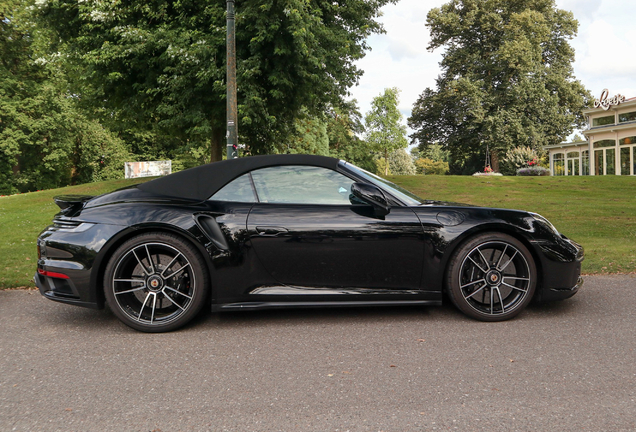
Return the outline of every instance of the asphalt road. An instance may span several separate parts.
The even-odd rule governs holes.
[[[33,291],[0,291],[0,431],[413,431],[428,430],[491,431],[636,431],[636,276],[587,277],[582,291],[570,300],[547,305],[534,305],[514,321],[490,324],[467,320],[450,306],[432,307],[275,311],[205,314],[185,329],[167,334],[141,334],[122,325],[109,311],[96,311],[52,303]]]

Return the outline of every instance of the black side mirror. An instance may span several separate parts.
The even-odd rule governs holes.
[[[366,183],[356,182],[351,185],[351,191],[353,196],[363,202],[372,205],[377,216],[386,216],[390,211],[390,206],[384,192],[378,187],[374,185]]]

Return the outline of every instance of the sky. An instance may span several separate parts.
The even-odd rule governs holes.
[[[398,4],[385,6],[382,10],[383,15],[380,19],[386,30],[386,34],[370,36],[368,42],[372,50],[356,65],[365,72],[358,85],[351,90],[352,97],[358,100],[360,110],[363,115],[370,110],[372,99],[382,93],[384,88],[397,87],[401,90],[400,109],[406,121],[418,96],[428,87],[435,88],[435,80],[440,73],[439,63],[442,57],[443,48],[431,52],[426,49],[430,41],[430,34],[425,24],[428,10],[443,5],[447,0],[400,0]],[[629,98],[636,97],[636,27],[632,24],[636,15],[636,0],[556,0],[557,8],[572,11],[579,24],[578,35],[570,41],[575,51],[574,75],[597,99],[606,87],[611,95],[619,93]]]

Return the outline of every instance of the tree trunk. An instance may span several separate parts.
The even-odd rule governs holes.
[[[223,146],[224,142],[223,137],[224,130],[222,128],[218,128],[214,127],[212,131],[212,134],[210,142],[210,156],[211,154],[210,162],[214,162],[221,161],[223,157]]]
[[[388,169],[389,165],[388,156],[388,151],[386,147],[385,149],[385,176],[388,176]]]
[[[496,150],[491,148],[490,153],[490,157],[491,167],[494,172],[499,172],[499,163],[498,154]]]

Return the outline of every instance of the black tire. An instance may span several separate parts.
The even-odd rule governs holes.
[[[532,301],[537,283],[537,274],[536,265],[530,252],[520,241],[509,235],[498,233],[485,233],[469,239],[455,251],[449,262],[446,283],[448,295],[458,309],[470,317],[483,321],[503,321],[517,316]]]
[[[125,324],[137,330],[145,332],[165,332],[174,330],[188,323],[203,308],[209,287],[209,281],[205,262],[201,255],[189,244],[180,237],[167,233],[156,232],[142,234],[130,239],[120,246],[112,255],[105,270],[104,291],[108,305],[116,316]]]

